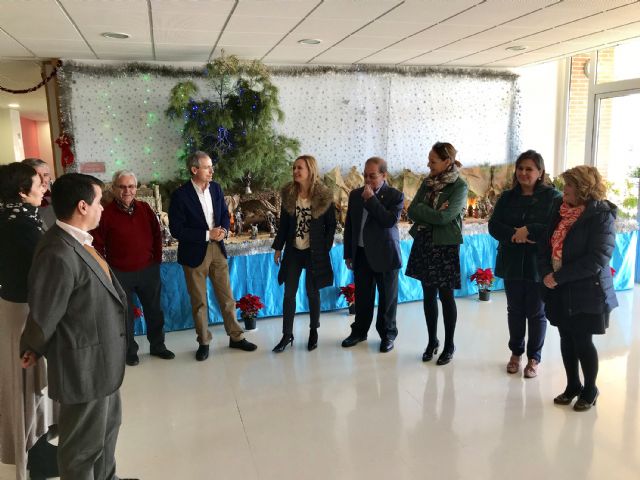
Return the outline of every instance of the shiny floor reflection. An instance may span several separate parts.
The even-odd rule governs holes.
[[[123,421],[117,453],[119,475],[151,480],[178,479],[480,479],[639,479],[640,471],[640,288],[619,294],[620,307],[613,313],[608,335],[596,337],[600,363],[598,406],[583,414],[553,404],[552,398],[563,390],[565,383],[556,328],[549,328],[537,379],[524,379],[521,374],[508,375],[504,369],[508,359],[505,297],[495,292],[490,303],[480,302],[473,297],[458,299],[457,351],[452,363],[442,367],[419,360],[427,342],[421,303],[402,304],[398,310],[399,335],[394,351],[380,355],[377,335],[372,326],[368,341],[346,350],[339,346],[353,320],[343,311],[322,314],[318,349],[307,353],[308,316],[296,317],[294,346],[280,355],[270,352],[281,336],[281,319],[259,320],[257,331],[247,335],[260,346],[257,352],[247,353],[229,349],[222,327],[215,326],[210,359],[202,363],[194,361],[195,337],[193,330],[167,334],[167,344],[178,356],[170,362],[148,356],[148,343],[141,341],[141,365],[127,368],[123,389]],[[440,322],[440,339],[445,336]]]

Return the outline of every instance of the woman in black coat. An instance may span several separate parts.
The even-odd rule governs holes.
[[[27,319],[28,276],[37,244],[44,233],[38,212],[45,190],[38,173],[30,166],[19,162],[0,166],[0,258],[0,366],[0,462],[16,465],[16,480],[27,479],[27,468],[32,479],[58,476],[56,448],[47,442],[47,427],[54,422],[51,416],[52,402],[46,395],[47,378],[46,361],[42,357],[34,366],[24,370],[20,361],[20,338]]]
[[[573,408],[577,411],[585,411],[595,405],[599,392],[596,383],[598,368],[598,354],[592,339],[593,334],[604,334],[608,325],[610,311],[618,305],[613,286],[612,276],[609,264],[615,245],[615,220],[617,207],[604,199],[606,191],[604,183],[597,169],[587,166],[579,166],[562,173],[565,184],[562,201],[555,202],[547,238],[541,245],[539,253],[539,272],[543,278],[547,317],[552,325],[558,327],[561,339],[561,351],[567,378],[565,391],[553,399],[556,404],[569,405],[574,398],[579,397]],[[583,369],[584,385],[580,383],[579,366]]]
[[[499,242],[496,264],[496,276],[504,279],[507,302],[507,313],[509,333],[509,348],[512,354],[506,366],[507,373],[514,374],[520,370],[521,357],[525,351],[525,337],[528,322],[528,340],[526,346],[528,362],[524,369],[524,378],[532,378],[537,376],[537,367],[541,360],[541,352],[545,338],[547,323],[545,316],[540,287],[541,280],[537,267],[537,242],[543,238],[548,227],[553,201],[561,196],[557,190],[545,184],[545,169],[543,157],[532,149],[520,154],[516,161],[513,182],[513,188],[504,192],[498,200],[488,225],[490,234]]]
[[[319,181],[319,174],[316,159],[308,154],[296,158],[293,167],[293,180],[282,188],[282,206],[280,216],[280,226],[272,247],[275,251],[274,256],[275,263],[280,266],[278,277],[279,284],[285,283],[285,291],[283,301],[283,337],[273,350],[278,353],[284,351],[287,345],[293,343],[293,325],[296,308],[296,298],[299,281],[302,269],[306,270],[305,284],[309,303],[310,317],[310,331],[308,343],[308,351],[314,350],[317,346],[320,310],[320,298],[319,289],[333,284],[333,273],[329,253],[333,243],[336,226],[335,211],[332,192]]]

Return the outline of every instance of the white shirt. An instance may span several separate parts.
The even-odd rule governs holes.
[[[203,191],[192,179],[191,182],[195,190],[201,205],[208,226],[208,230],[206,231],[205,238],[206,241],[210,241],[209,232],[215,226],[214,219],[214,215],[213,204],[211,195],[210,191],[208,187]]]
[[[56,225],[57,225],[76,240],[82,245],[87,245],[92,247],[93,237],[87,232],[71,225],[63,222],[59,220],[56,220]]]

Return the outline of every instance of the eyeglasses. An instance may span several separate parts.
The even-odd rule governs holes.
[[[137,189],[137,186],[135,185],[117,185],[117,188],[121,190],[127,190],[125,189],[133,190]]]
[[[370,178],[368,179],[374,180],[383,175],[379,173],[374,173],[366,174],[368,173],[363,173],[364,180],[365,179]]]
[[[212,171],[212,172],[215,171],[215,167],[212,165],[210,166],[198,166],[195,168],[200,169],[204,169]]]

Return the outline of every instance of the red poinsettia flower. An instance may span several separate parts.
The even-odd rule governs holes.
[[[484,269],[478,268],[476,272],[470,276],[470,281],[475,281],[478,286],[481,290],[486,290],[490,288],[493,284],[495,280],[493,273],[491,268]]]
[[[261,301],[260,297],[250,294],[245,294],[241,299],[236,302],[236,308],[240,309],[243,318],[250,317],[248,318],[255,317],[260,309],[264,308],[265,306]]]
[[[615,276],[616,272],[616,270],[612,267],[610,265],[610,269],[612,277]]]
[[[138,307],[134,307],[133,311],[134,315],[134,318],[138,318],[143,317],[143,313],[142,309]]]
[[[340,287],[340,295],[344,296],[348,304],[351,305],[355,302],[355,287],[354,283],[351,283],[346,286]]]

